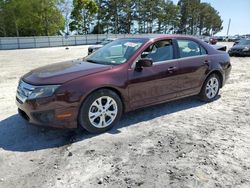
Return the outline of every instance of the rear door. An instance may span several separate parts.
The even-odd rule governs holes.
[[[179,54],[179,75],[178,84],[180,85],[181,89],[180,96],[190,95],[199,93],[201,87],[205,76],[209,68],[209,61],[210,61],[209,57],[205,48],[198,43],[192,40],[188,39],[177,39],[178,48]]]
[[[143,58],[151,58],[153,61],[153,67],[144,67],[142,71],[140,72],[132,68],[128,70],[129,85],[128,88],[129,88],[130,106],[133,108],[137,108],[156,103],[175,98],[177,96],[176,91],[178,90],[177,79],[178,62],[176,58],[176,54],[171,40],[163,40],[155,43],[151,45],[145,50],[142,53],[138,59]]]

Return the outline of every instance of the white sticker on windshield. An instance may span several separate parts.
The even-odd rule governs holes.
[[[124,44],[126,46],[131,47],[135,47],[139,44],[131,42],[128,42]]]

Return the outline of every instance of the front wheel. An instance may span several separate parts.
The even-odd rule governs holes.
[[[200,97],[201,99],[202,100],[206,102],[210,102],[214,100],[217,96],[219,92],[220,86],[220,78],[215,74],[213,74],[209,76],[204,83],[204,84],[200,93]]]
[[[102,89],[93,93],[89,96],[86,99],[82,105],[80,110],[78,119],[81,126],[88,131],[92,133],[99,133],[104,132],[112,128],[119,120],[122,114],[122,103],[120,97],[114,92],[110,90],[106,89]]]

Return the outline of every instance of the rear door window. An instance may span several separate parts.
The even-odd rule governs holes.
[[[207,54],[207,51],[203,48],[205,47],[203,47],[197,43],[191,40],[177,40],[178,45],[179,49],[180,56],[181,58],[197,56],[203,55]]]

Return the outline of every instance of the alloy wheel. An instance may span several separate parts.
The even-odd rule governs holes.
[[[219,82],[217,78],[215,77],[211,77],[208,81],[206,87],[206,94],[207,98],[211,99],[215,97],[216,96],[219,89]]]
[[[104,96],[97,98],[91,105],[89,109],[88,116],[90,122],[94,127],[99,128],[104,128],[112,124],[116,117],[118,113],[118,109],[116,101],[111,97],[107,96]]]

